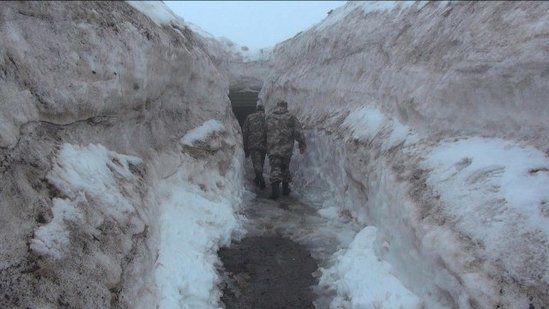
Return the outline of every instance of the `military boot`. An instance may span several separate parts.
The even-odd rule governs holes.
[[[272,184],[272,193],[270,197],[271,199],[276,200],[279,196],[279,188],[280,182],[275,182],[273,183]]]
[[[287,182],[283,182],[282,185],[282,194],[285,196],[289,195],[291,191],[289,187],[289,183]]]

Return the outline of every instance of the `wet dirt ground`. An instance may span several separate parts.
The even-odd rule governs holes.
[[[286,238],[278,236],[257,236],[246,238],[230,247],[220,250],[219,254],[224,266],[227,285],[223,292],[222,301],[227,308],[314,308],[313,304],[314,296],[312,288],[315,282],[312,274],[317,268],[317,263],[310,255],[306,248]]]
[[[320,274],[318,270],[339,247],[343,239],[352,238],[356,231],[352,222],[335,222],[319,216],[315,208],[303,201],[295,194],[272,201],[267,198],[268,192],[255,190],[256,196],[248,202],[248,206],[242,211],[247,219],[245,226],[248,236],[239,242],[234,242],[230,247],[219,249],[219,256],[223,265],[219,268],[224,281],[221,287],[223,294],[221,299],[226,308],[315,308],[324,308],[331,297],[326,291],[319,291],[317,287],[318,278]]]

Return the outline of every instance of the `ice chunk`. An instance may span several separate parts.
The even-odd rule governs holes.
[[[211,135],[217,132],[220,132],[226,130],[223,124],[217,120],[211,119],[203,123],[201,126],[200,126],[190,130],[181,138],[181,142],[185,145],[192,146],[197,141],[203,141],[207,139]]]

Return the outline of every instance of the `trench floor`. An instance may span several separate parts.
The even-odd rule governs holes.
[[[223,292],[222,301],[227,308],[314,308],[313,304],[314,296],[312,288],[315,282],[312,274],[317,268],[317,263],[311,256],[306,248],[286,238],[278,236],[257,236],[246,238],[230,247],[222,249],[219,253],[224,266],[227,285]]]
[[[268,200],[268,189],[262,191],[254,190],[257,196],[249,202],[243,213],[247,219],[245,225],[247,237],[238,242],[234,242],[230,247],[220,249],[218,253],[223,265],[219,268],[223,278],[221,300],[226,308],[259,308],[302,308],[327,307],[331,296],[318,288],[319,266],[324,266],[328,258],[341,247],[343,237],[352,239],[357,230],[352,222],[337,222],[321,217],[315,208],[302,201],[293,193],[288,197],[282,197],[276,201]]]
[[[313,287],[316,283],[313,273],[318,269],[317,261],[312,257],[307,247],[292,240],[291,235],[292,226],[303,218],[305,212],[312,213],[312,210],[299,207],[296,199],[292,197],[282,197],[276,201],[268,200],[268,190],[260,191],[255,189],[256,197],[244,211],[247,218],[247,237],[238,242],[233,243],[230,247],[220,249],[219,256],[223,264],[224,282],[222,301],[227,309],[254,308],[314,308],[313,302],[315,298]]]

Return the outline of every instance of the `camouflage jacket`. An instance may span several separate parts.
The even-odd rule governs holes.
[[[251,150],[267,151],[266,128],[265,114],[263,111],[259,111],[249,115],[246,119],[242,128],[244,149],[247,152]]]
[[[293,153],[294,141],[297,141],[301,146],[305,146],[305,141],[301,125],[297,118],[289,113],[286,109],[276,108],[273,113],[267,116],[267,151],[269,155],[277,156],[287,158],[291,157],[292,153]]]

